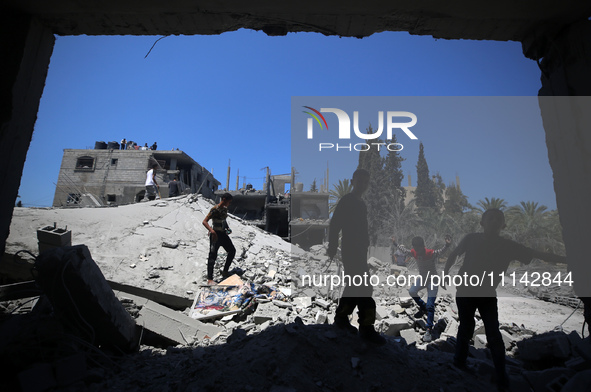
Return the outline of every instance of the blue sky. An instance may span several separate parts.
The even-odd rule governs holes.
[[[24,206],[49,206],[52,202],[64,148],[93,148],[95,141],[134,140],[140,144],[157,142],[160,149],[181,149],[207,168],[225,185],[229,159],[231,163],[231,189],[236,184],[236,170],[258,189],[262,187],[265,166],[270,166],[272,174],[289,173],[291,168],[292,97],[369,96],[425,97],[466,96],[536,96],[540,85],[540,72],[535,62],[523,57],[520,43],[458,40],[449,41],[400,33],[380,33],[364,39],[329,37],[313,33],[291,33],[284,37],[268,37],[262,32],[241,30],[216,36],[169,36],[159,41],[148,56],[144,58],[159,36],[131,37],[57,37],[32,141],[28,153],[19,193]],[[439,171],[447,184],[460,175],[463,189],[472,204],[485,197],[500,197],[512,204],[529,199],[555,209],[555,199],[539,113],[535,105],[524,118],[535,118],[523,133],[499,123],[498,133],[478,132],[470,136],[470,143],[460,146],[457,142],[443,145],[440,136],[423,132],[420,140],[425,145],[426,157],[432,174]],[[416,179],[417,146],[405,144],[403,169]],[[324,166],[319,174],[301,174],[299,179],[307,190],[312,180],[323,178]],[[331,183],[340,178],[330,175]],[[478,117],[470,122],[477,126]],[[477,151],[474,146],[487,146]]]

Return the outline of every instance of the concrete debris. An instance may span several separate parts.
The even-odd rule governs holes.
[[[169,241],[163,241],[162,243],[162,247],[170,248],[175,249],[179,246],[180,242],[177,240],[171,240]]]
[[[402,377],[425,368],[426,363],[442,390],[492,390],[493,367],[482,322],[478,317],[468,362],[479,372],[474,376],[451,370],[458,329],[458,315],[453,291],[440,289],[435,308],[434,340],[428,343],[421,341],[426,329],[425,318],[414,319],[418,308],[408,293],[408,287],[376,288],[376,330],[387,337],[387,345],[370,349],[354,335],[349,336],[333,326],[339,290],[302,284],[304,277],[338,273],[340,267],[336,261],[329,263],[325,245],[314,245],[306,252],[231,216],[232,237],[238,253],[231,267],[236,274],[224,279],[221,273],[226,254],[220,250],[214,271],[215,286],[205,286],[208,245],[206,232],[197,224],[212,205],[208,200],[191,195],[166,203],[160,202],[150,212],[150,221],[110,218],[121,224],[120,233],[131,233],[126,236],[104,230],[81,237],[96,249],[97,264],[108,278],[122,309],[136,334],[136,324],[144,330],[139,352],[124,359],[126,371],[116,373],[106,369],[92,390],[145,388],[166,381],[170,390],[225,390],[229,372],[248,364],[248,373],[240,373],[241,390],[386,390],[395,383],[399,390],[433,390],[433,377]],[[591,366],[591,343],[578,335],[583,313],[579,308],[563,327],[573,333],[548,332],[567,318],[574,302],[566,295],[536,290],[537,298],[552,299],[551,303],[532,298],[498,296],[500,326],[513,385],[523,386],[522,390],[567,390],[568,385],[589,385],[589,375],[582,376]],[[55,362],[18,369],[22,385],[44,373],[42,390],[88,382],[58,374]],[[372,257],[369,262],[372,273],[402,276],[415,272]],[[93,374],[91,362],[80,359],[80,374]],[[1,313],[13,312],[21,303],[0,303]],[[543,303],[544,317],[527,311],[537,303]],[[357,315],[354,311],[350,324],[358,326]],[[525,286],[520,294],[531,295]],[[379,381],[369,374],[380,374]],[[132,217],[145,216],[135,211]],[[106,216],[110,208],[100,212]]]

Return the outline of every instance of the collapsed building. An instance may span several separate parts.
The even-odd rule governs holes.
[[[75,207],[108,205],[113,206],[134,203],[144,199],[146,174],[153,164],[159,164],[156,173],[156,180],[160,186],[160,197],[168,197],[168,189],[166,185],[176,177],[180,193],[198,193],[212,199],[215,192],[221,184],[213,175],[183,151],[175,150],[119,150],[119,142],[95,142],[95,149],[64,149],[64,152],[53,202],[53,207]]]
[[[256,190],[250,184],[246,185],[241,189],[229,192],[234,197],[229,210],[232,214],[272,234],[278,235],[285,240],[304,248],[308,248],[316,244],[320,244],[325,240],[329,224],[329,194],[323,189],[319,192],[303,191],[303,183],[295,183],[295,174],[268,175],[262,190]],[[218,201],[225,190],[216,191]],[[286,192],[286,184],[290,184],[290,190]]]

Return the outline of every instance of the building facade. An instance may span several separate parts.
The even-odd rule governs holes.
[[[96,148],[94,149],[64,149],[64,152],[53,202],[53,207],[71,207],[117,205],[135,203],[144,199],[147,172],[154,163],[158,164],[156,175],[161,197],[168,197],[168,183],[177,177],[181,193],[198,193],[210,198],[214,198],[214,193],[221,183],[207,170],[182,151],[150,150],[125,150]]]

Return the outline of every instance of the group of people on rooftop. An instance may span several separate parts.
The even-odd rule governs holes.
[[[132,141],[128,141],[124,138],[123,138],[120,143],[120,149],[123,150],[157,150],[157,142],[154,142],[149,148],[147,143],[144,144],[144,146],[139,146],[136,142]]]

